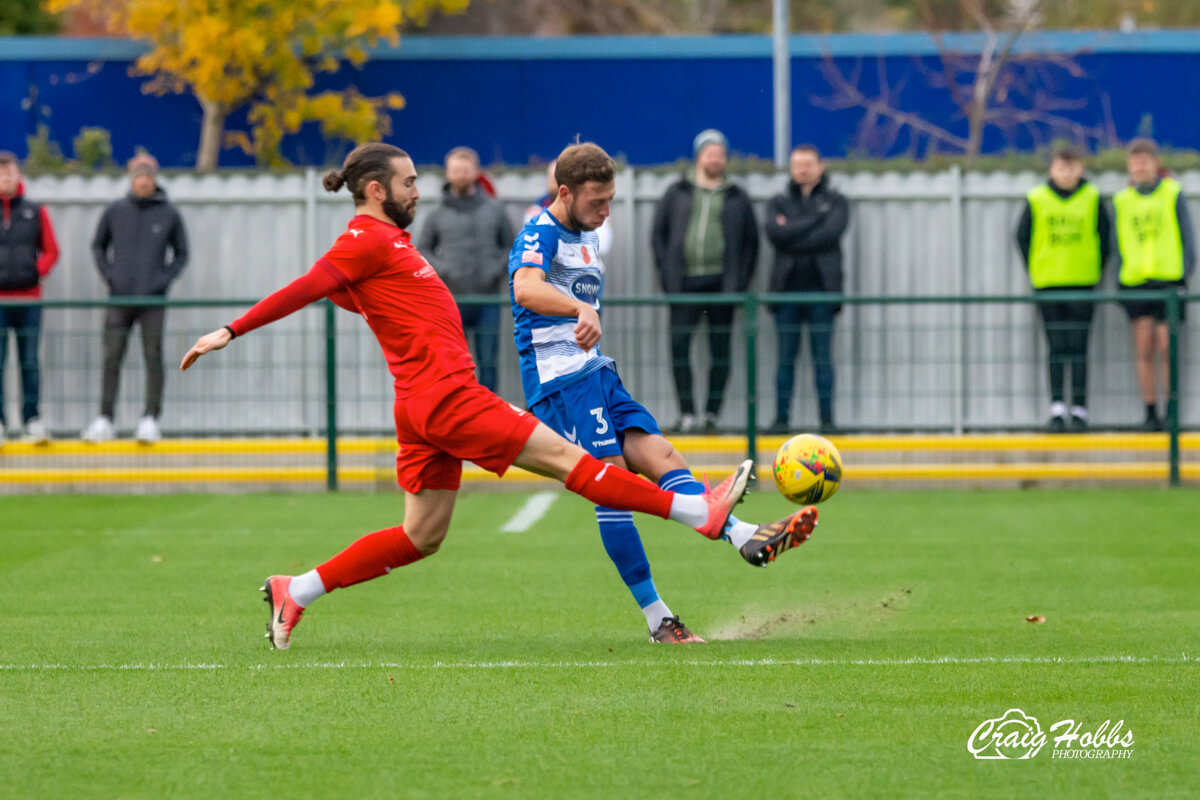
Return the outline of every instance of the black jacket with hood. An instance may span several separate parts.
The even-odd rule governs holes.
[[[694,188],[691,181],[684,177],[669,187],[657,206],[652,227],[652,250],[663,290],[668,293],[682,292],[686,273],[685,248],[688,225],[691,213]],[[721,292],[743,292],[748,288],[757,265],[759,238],[757,224],[749,195],[735,183],[726,186],[722,218],[722,229],[725,245]]]
[[[808,197],[804,197],[801,186],[791,180],[786,192],[774,196],[768,203],[765,231],[777,251],[769,283],[769,292],[783,292],[793,270],[815,267],[820,279],[822,292],[841,294],[844,287],[843,261],[840,241],[848,226],[849,210],[847,199],[828,184],[828,175],[823,175]],[[786,220],[782,225],[776,220],[781,215]]]
[[[188,260],[188,246],[186,232],[179,212],[168,200],[164,190],[156,186],[154,193],[145,199],[131,193],[107,206],[100,220],[91,246],[98,270],[114,296],[164,296],[169,286],[185,268]]]

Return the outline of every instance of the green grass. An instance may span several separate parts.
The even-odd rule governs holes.
[[[750,569],[730,549],[658,520],[639,520],[662,596],[710,644],[685,648],[647,645],[642,619],[604,554],[588,504],[564,493],[534,531],[498,533],[526,495],[476,494],[462,497],[447,543],[436,557],[314,604],[287,652],[270,652],[262,635],[266,611],[255,590],[267,573],[300,571],[326,558],[361,533],[399,522],[402,501],[389,495],[0,498],[0,674],[0,795],[7,797],[713,797],[1193,797],[1198,756],[1200,496],[1190,491],[961,492],[875,493],[850,489],[825,505],[815,539],[766,570]],[[1017,706],[1047,726],[1068,717],[1090,728],[1123,719],[1136,738],[1130,759],[1068,762],[1051,758],[1052,743],[1029,761],[977,761],[965,746],[977,724]],[[774,518],[787,510],[780,498],[762,491],[743,506],[743,518]]]

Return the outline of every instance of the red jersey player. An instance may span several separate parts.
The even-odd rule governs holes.
[[[514,464],[537,474],[555,478],[596,505],[651,514],[683,523],[712,539],[718,539],[734,506],[743,498],[754,465],[748,460],[714,490],[698,496],[669,492],[615,465],[604,463],[477,383],[454,298],[437,274],[413,246],[406,229],[413,219],[418,194],[414,164],[403,150],[380,142],[360,145],[347,156],[342,169],[325,174],[324,187],[332,193],[347,185],[358,212],[329,251],[303,276],[256,304],[238,320],[200,338],[184,357],[180,368],[186,370],[203,354],[226,347],[233,340],[325,297],[363,316],[376,335],[395,380],[395,423],[398,437],[397,476],[405,495],[404,524],[363,535],[340,553],[301,576],[269,576],[262,588],[272,609],[266,634],[277,649],[288,649],[291,633],[309,604],[325,593],[378,577],[436,552],[448,529],[465,459],[501,476]],[[594,320],[581,319],[576,329],[579,339],[595,341]]]

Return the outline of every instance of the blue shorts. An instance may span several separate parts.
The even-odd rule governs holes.
[[[530,409],[536,417],[558,433],[598,458],[622,455],[625,433],[628,429],[639,429],[649,434],[662,435],[656,420],[642,405],[634,400],[623,385],[615,369],[602,368],[537,403]]]

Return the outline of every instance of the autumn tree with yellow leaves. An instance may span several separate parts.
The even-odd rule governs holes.
[[[282,164],[280,144],[285,135],[297,132],[307,122],[317,122],[324,136],[360,142],[390,134],[389,109],[403,108],[404,100],[399,93],[367,98],[352,87],[343,91],[312,92],[316,73],[337,71],[344,60],[359,68],[368,60],[368,50],[382,43],[397,45],[402,24],[422,23],[432,11],[455,12],[465,9],[469,0],[405,0],[396,3],[377,0],[84,0],[47,0],[52,12],[80,9],[104,21],[111,32],[145,42],[152,48],[138,59],[134,69],[151,77],[143,91],[193,93],[204,111],[196,169],[215,169],[222,145],[239,144],[254,153],[260,165]],[[225,134],[227,116],[247,106],[250,134]]]

